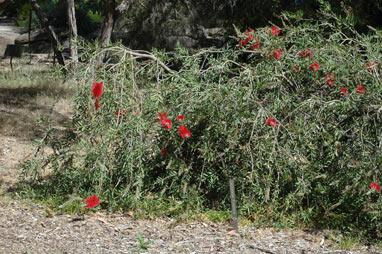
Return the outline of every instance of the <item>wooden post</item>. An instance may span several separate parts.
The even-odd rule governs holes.
[[[6,49],[4,55],[5,57],[8,56],[10,57],[10,62],[11,70],[13,73],[13,65],[12,61],[13,57],[21,58],[19,57],[21,57],[24,50],[25,46],[13,44],[8,44],[6,47]]]
[[[234,181],[232,177],[230,177],[229,182],[230,193],[231,203],[232,215],[233,223],[233,227],[236,232],[238,232],[238,223],[237,212],[236,201],[235,190]]]

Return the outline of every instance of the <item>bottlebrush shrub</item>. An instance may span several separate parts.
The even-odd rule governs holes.
[[[381,40],[379,31],[362,36],[355,32],[346,19],[335,16],[324,8],[322,20],[312,23],[302,22],[291,14],[284,14],[284,25],[277,36],[272,34],[271,26],[254,30],[253,37],[261,43],[251,51],[251,45],[238,45],[242,35],[233,44],[222,49],[202,49],[193,53],[181,48],[172,53],[131,51],[120,45],[114,45],[101,51],[89,44],[82,58],[84,64],[79,70],[80,86],[74,101],[74,113],[71,134],[51,141],[54,151],[47,162],[53,170],[53,177],[46,183],[59,193],[98,193],[103,207],[123,206],[129,200],[139,200],[148,196],[167,197],[183,200],[199,196],[203,198],[205,207],[229,209],[228,176],[234,177],[240,214],[250,218],[258,213],[260,206],[271,220],[281,219],[283,214],[297,214],[295,223],[335,228],[353,232],[367,233],[373,237],[382,237],[382,204],[380,192],[370,191],[370,183],[382,183],[380,170],[382,163],[382,127]],[[99,100],[100,107],[95,109],[91,91],[94,82],[103,82],[103,93]],[[109,59],[97,70],[97,56],[106,52]],[[184,139],[177,131],[185,126],[191,135]],[[169,119],[172,124],[164,128],[162,119]],[[282,52],[280,58],[272,57],[274,50]],[[371,71],[367,64],[371,62],[376,63]],[[356,91],[358,86],[364,86],[361,93]],[[128,112],[122,115],[114,114],[121,111]]]

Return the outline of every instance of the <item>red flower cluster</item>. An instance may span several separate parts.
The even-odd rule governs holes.
[[[163,119],[162,121],[161,119],[161,123],[164,128],[168,130],[171,129],[172,125],[172,123],[170,119]]]
[[[239,41],[238,43],[240,48],[244,47],[249,43],[251,43],[251,50],[259,49],[260,47],[260,41],[255,39],[253,35],[254,30],[252,29],[249,30],[245,32],[245,36],[246,38]],[[252,41],[257,40],[254,42]]]
[[[266,122],[267,125],[272,127],[275,128],[276,126],[276,120],[272,118],[268,118]]]
[[[333,74],[332,73],[328,73],[326,76],[327,80],[326,79],[326,84],[330,86],[331,88],[334,84],[334,81],[335,79]],[[360,95],[363,95],[365,91],[365,86],[361,85],[357,85],[357,89],[356,93]],[[343,96],[347,96],[349,93],[349,88],[345,88],[343,87],[339,89],[343,95]]]
[[[271,28],[272,35],[275,36],[279,35],[280,33],[280,31],[278,27],[275,26]]]
[[[297,73],[299,70],[300,69],[296,66],[294,66],[293,68]]]
[[[367,63],[366,65],[369,71],[373,71],[376,70],[377,62],[369,62],[371,63]]]
[[[355,93],[362,95],[363,95],[365,90],[365,86],[359,85],[357,85],[357,92]]]
[[[187,127],[183,125],[182,125],[178,127],[178,132],[180,136],[184,139],[187,139],[191,137],[191,134]]]
[[[93,98],[97,98],[96,99],[100,98],[103,92],[103,82],[98,83],[96,82],[93,83],[92,94]]]
[[[273,57],[278,60],[281,58],[282,53],[281,49],[277,50],[274,50],[273,53]]]
[[[186,126],[183,125],[184,117],[183,115],[178,115],[176,119],[181,122],[182,122],[180,126],[178,128],[178,132],[182,139],[187,139],[191,137],[191,133]],[[170,119],[168,119],[168,117],[167,113],[163,112],[161,113],[160,113],[156,116],[160,119],[157,120],[160,121],[163,127],[168,130],[171,129],[172,125],[172,123]],[[159,151],[163,155],[165,155],[167,152],[166,148]]]
[[[100,106],[99,100],[98,100],[101,96],[103,92],[103,82],[98,83],[96,82],[93,83],[92,93],[92,97],[96,99],[95,103],[94,104],[96,109],[98,109]]]
[[[94,104],[94,105],[97,110],[100,106],[100,104],[98,100],[96,100]]]
[[[164,120],[162,119],[167,119],[168,117],[168,115],[164,112],[160,113],[157,115],[159,117],[159,121]]]
[[[363,95],[365,91],[365,86],[359,85],[357,85],[357,86],[356,90],[357,89],[356,93],[360,95]],[[346,88],[340,88],[341,93],[342,91],[343,96],[347,96],[348,94],[348,90],[350,89]]]
[[[374,182],[373,182],[369,185],[370,189],[374,190],[374,192],[379,192],[381,188],[379,184]]]
[[[157,120],[160,121],[163,127],[168,130],[171,129],[172,125],[172,123],[170,119],[168,119],[168,115],[164,112],[162,112],[157,115],[159,119]]]
[[[319,64],[317,62],[313,62],[315,63],[311,64],[309,68],[314,72],[315,72],[319,70]]]
[[[304,58],[312,56],[312,51],[311,53],[310,49],[308,49],[304,51],[301,51],[297,54],[300,56]]]
[[[325,76],[327,77],[326,84],[332,87],[334,84],[334,75],[330,73]]]
[[[85,199],[85,203],[88,204],[85,206],[89,208],[93,208],[95,207],[100,203],[100,199],[94,195],[93,195],[89,198]]]
[[[348,88],[340,88],[340,90],[343,94],[343,96],[347,96],[348,95],[347,90],[348,92]]]

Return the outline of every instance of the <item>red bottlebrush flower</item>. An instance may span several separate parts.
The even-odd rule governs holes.
[[[253,34],[251,34],[255,31],[252,29],[251,29],[247,31],[246,30],[245,34],[247,38],[246,41],[248,42],[252,40],[253,38]]]
[[[94,104],[94,105],[97,110],[100,106],[100,104],[98,100],[96,100]]]
[[[364,94],[365,88],[365,86],[359,85],[357,85],[357,92],[355,93],[360,94]]]
[[[309,68],[314,72],[318,71],[319,69],[319,65],[316,61],[315,63],[311,64]]]
[[[163,127],[168,130],[171,129],[172,125],[172,124],[171,120],[167,119],[162,119],[161,122]]]
[[[184,116],[183,115],[179,115],[177,118],[178,121],[184,121]]]
[[[187,127],[183,125],[182,125],[178,127],[178,132],[183,139],[187,139],[191,137],[191,134]]]
[[[278,60],[281,58],[282,53],[281,49],[279,50],[274,50],[273,53],[273,57]]]
[[[312,56],[312,53],[309,48],[308,50],[302,51],[298,53],[298,55],[305,58],[308,57]]]
[[[165,155],[167,152],[167,150],[165,149],[161,150],[160,149],[160,153],[163,155]]]
[[[325,76],[327,77],[326,84],[332,87],[334,84],[334,75],[330,73],[329,73]]]
[[[245,47],[248,42],[245,40],[240,40],[238,43],[240,48]]]
[[[296,66],[293,67],[293,68],[296,72],[299,71],[299,68]]]
[[[379,192],[381,188],[379,184],[374,182],[369,185],[370,189],[374,190],[375,192]]]
[[[159,119],[159,121],[161,121],[168,118],[168,116],[165,112],[161,112],[163,113],[160,113],[157,115]]]
[[[96,82],[93,83],[92,94],[93,98],[98,98],[96,99],[100,98],[103,92],[103,82],[98,83]]]
[[[256,42],[251,45],[251,50],[259,49],[260,47],[260,42],[258,39]]]
[[[85,199],[85,203],[87,203],[86,207],[90,208],[94,208],[95,207],[100,203],[100,199],[94,195],[93,195],[89,198]]]
[[[330,79],[329,78],[326,82],[326,84],[332,87],[334,85],[334,81]]]
[[[268,118],[266,122],[266,123],[268,126],[272,126],[274,129],[276,126],[276,120],[272,118]]]
[[[249,30],[244,33],[244,34],[246,38],[239,41],[238,43],[240,48],[244,47],[250,42],[254,39],[253,32],[255,31],[252,29]],[[256,47],[255,45],[254,47]],[[252,46],[251,47],[252,49]]]
[[[347,96],[349,94],[347,92],[348,88],[340,88],[340,90],[343,94],[343,96]]]
[[[377,65],[377,62],[369,62],[371,63],[367,63],[366,65],[369,71],[374,71]]]
[[[280,34],[280,31],[278,27],[275,26],[271,28],[272,35],[275,36]]]

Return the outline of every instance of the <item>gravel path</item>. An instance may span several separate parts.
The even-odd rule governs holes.
[[[98,212],[88,215],[75,216],[60,214],[52,214],[47,208],[25,201],[4,199],[0,200],[0,253],[254,253],[275,253],[279,254],[294,253],[350,253],[382,253],[382,251],[368,249],[364,247],[357,250],[330,250],[331,244],[322,233],[313,234],[300,231],[265,229],[257,229],[249,227],[242,228],[239,234],[231,234],[229,226],[207,222],[178,223],[171,219],[135,220],[127,214]],[[144,249],[138,239],[140,234],[148,247]]]

